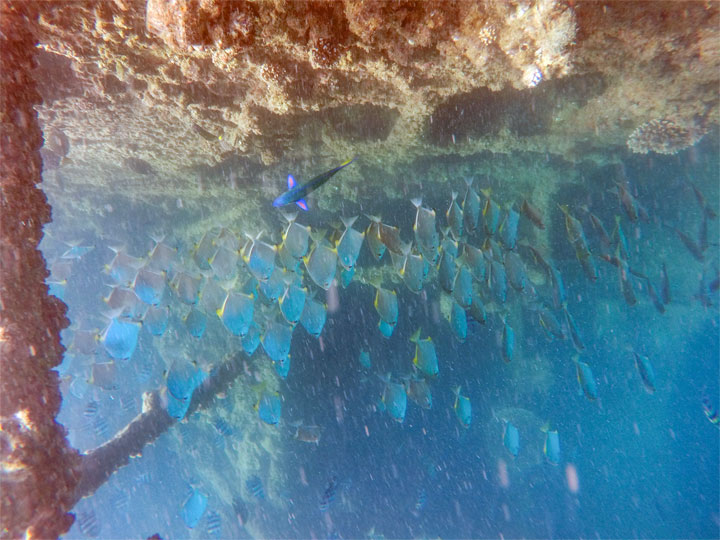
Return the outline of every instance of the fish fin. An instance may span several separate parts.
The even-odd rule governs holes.
[[[371,222],[376,223],[381,223],[381,219],[380,217],[368,214],[365,214],[366,216]]]
[[[451,197],[453,202],[457,199],[458,193],[456,191],[452,191],[451,193]]]
[[[550,423],[551,422],[547,421],[540,427],[540,431],[544,433],[546,433],[550,431]]]
[[[298,215],[298,212],[294,212],[282,211],[281,212],[282,217],[290,224],[296,221],[296,219]]]
[[[358,217],[357,214],[356,216],[350,217],[341,217],[341,219],[343,223],[346,228],[347,229],[351,228],[353,224],[354,224]]]
[[[480,192],[488,199],[490,199],[492,194],[492,188],[484,188],[486,189],[481,189]]]
[[[301,199],[297,201],[296,200],[296,205],[302,209],[302,210],[307,211],[309,210],[309,208],[305,199]]]
[[[420,339],[421,331],[421,327],[418,327],[418,328],[412,335],[409,339],[409,341],[413,343],[417,343]]]
[[[311,229],[310,235],[312,239],[315,244],[320,244],[324,240],[327,230],[325,229],[318,229],[313,231]]]
[[[465,180],[466,186],[467,184],[468,189],[471,188],[472,185],[474,181],[474,177],[466,177]]]
[[[459,396],[461,390],[461,386],[456,386],[458,387],[453,388],[453,393],[456,397]]]
[[[294,188],[297,184],[296,180],[294,178],[291,174],[288,174],[287,181],[288,190]]]
[[[409,199],[415,208],[419,208],[422,204],[422,197],[418,197],[414,198]]]

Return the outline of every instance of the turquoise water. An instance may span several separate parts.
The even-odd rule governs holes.
[[[251,178],[228,188],[219,173],[208,191],[180,197],[158,194],[137,197],[119,189],[97,190],[71,202],[54,184],[46,187],[54,212],[42,246],[53,271],[67,273],[67,284],[56,289],[68,305],[72,327],[62,335],[68,351],[60,369],[65,397],[59,419],[67,428],[70,443],[84,452],[104,443],[140,412],[142,392],[166,388],[176,369],[195,369],[204,374],[231,356],[243,364],[243,375],[212,405],[178,423],[76,507],[78,519],[66,538],[145,538],[157,532],[162,538],[577,537],[708,538],[720,535],[717,425],[710,423],[702,404],[718,408],[718,220],[709,218],[704,261],[695,260],[674,229],[698,241],[704,214],[688,181],[692,181],[717,213],[719,209],[717,139],[712,136],[676,156],[628,156],[611,165],[572,164],[540,154],[429,159],[408,164],[402,175],[377,178],[378,165],[365,155],[310,197],[310,212],[301,212],[296,221],[330,237],[341,216],[360,216],[353,227],[365,232],[370,214],[399,229],[403,242],[413,241],[414,196],[434,211],[441,239],[453,190],[465,197],[467,177],[474,177],[473,189],[493,188],[491,197],[504,209],[527,197],[541,208],[546,229],[541,231],[522,215],[517,238],[537,249],[562,275],[570,312],[585,346],[579,353],[570,339],[555,338],[538,323],[540,312],[556,317],[567,333],[562,310],[553,306],[551,281],[525,248],[517,248],[529,279],[522,293],[509,285],[505,303],[484,283],[474,279],[474,290],[489,312],[485,325],[468,317],[466,340],[459,341],[446,317],[452,300],[441,288],[436,270],[431,268],[421,294],[410,293],[393,267],[389,251],[379,263],[371,255],[366,234],[353,283],[320,289],[300,264],[299,283],[328,306],[327,321],[318,339],[298,324],[292,333],[290,371],[283,380],[261,344],[251,356],[216,314],[207,287],[254,294],[254,320],[264,335],[271,321],[288,326],[277,307],[251,281],[242,257],[231,269],[237,280],[220,280],[217,271],[197,267],[197,245],[208,231],[218,247],[221,227],[233,232],[241,242],[265,229],[264,241],[279,246],[287,222],[270,203],[286,188],[283,174],[273,172],[257,190]],[[129,265],[133,274],[146,266],[155,243],[151,235],[173,250],[158,305],[169,310],[168,328],[158,337],[148,331],[146,303],[138,301],[115,318],[140,327],[136,345],[129,359],[113,359],[101,338],[111,306],[102,299],[123,282],[107,271],[118,247],[139,260]],[[396,383],[411,374],[415,345],[408,340],[418,327],[434,342],[440,374],[429,381],[433,407],[425,410],[409,399],[402,423],[385,413],[386,373]],[[638,303],[630,307],[621,292],[621,273],[600,254],[618,255],[617,241],[606,249],[587,212],[599,218],[611,234],[617,217],[627,239],[627,264],[661,291],[661,266],[667,269],[672,299],[660,314],[647,293],[647,280],[625,272]],[[193,338],[184,319],[190,308],[171,285],[181,272],[200,279],[199,309],[208,317],[203,336]],[[371,275],[379,268],[383,288],[396,291],[400,317],[389,339],[380,334]],[[561,203],[581,222],[598,276],[589,280],[569,243]],[[263,423],[254,409],[260,381],[281,395],[282,415],[277,426]],[[647,211],[648,220],[631,221],[612,191],[617,181],[628,188]],[[579,386],[574,358],[590,366],[598,397],[590,401]],[[472,403],[472,422],[465,429],[454,411],[456,386]],[[648,358],[655,375],[653,394],[647,391],[635,362],[635,352]],[[557,431],[561,449],[557,460],[543,455],[543,428]],[[502,359],[503,320],[515,330],[515,346],[510,363]],[[296,440],[296,422],[320,427],[318,444]],[[285,171],[305,180],[337,164],[323,162]],[[520,444],[517,458],[503,444],[507,423],[518,428]],[[71,240],[95,248],[76,259],[61,258]],[[462,234],[462,242],[482,248],[490,234],[480,231]],[[247,194],[257,206],[255,214],[232,211]],[[187,501],[194,492],[207,497],[205,509]],[[337,187],[345,181],[357,197],[349,201]],[[499,262],[508,250],[502,246],[486,260]],[[371,369],[358,361],[362,349],[370,353]]]

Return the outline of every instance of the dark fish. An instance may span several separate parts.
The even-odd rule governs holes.
[[[698,239],[698,246],[701,252],[706,251],[709,246],[708,239],[708,220],[707,215],[704,215],[701,224]]]
[[[631,280],[629,268],[628,264],[618,255],[616,255],[616,259],[621,263],[618,267],[618,272],[621,290],[626,302],[630,306],[634,306],[637,302]]]
[[[563,304],[563,312],[568,329],[573,345],[578,352],[581,352],[585,350],[585,346],[579,334],[579,332],[574,320],[567,309],[568,308]]]
[[[194,132],[201,136],[204,140],[211,142],[216,142],[220,140],[219,136],[214,135],[197,124],[193,124],[192,128]]]
[[[611,244],[611,240],[609,235],[602,222],[597,216],[590,212],[589,216],[594,229],[600,237],[603,247],[609,249]]]
[[[326,512],[335,499],[337,494],[338,486],[337,478],[333,476],[328,483],[324,492],[321,498],[319,507],[321,512]]]
[[[306,196],[320,187],[342,169],[351,163],[355,158],[346,161],[340,165],[315,177],[306,183],[298,186],[296,181],[292,175],[288,175],[288,190],[274,200],[273,206],[278,207],[293,203],[297,204],[300,208],[307,211],[308,209],[305,199]]]
[[[215,511],[208,512],[207,521],[207,525],[206,529],[208,536],[218,538],[221,536],[222,522],[221,517],[219,513]]]
[[[717,409],[710,400],[710,398],[706,395],[704,395],[702,401],[703,409],[706,416],[710,422],[720,428],[720,417]]]
[[[695,241],[682,231],[678,229],[675,229],[676,233],[683,243],[687,249],[696,260],[700,262],[704,262],[704,255],[699,245]]]
[[[661,299],[664,304],[669,304],[671,301],[671,295],[669,279],[667,272],[665,263],[663,263],[661,273]]]
[[[87,417],[92,417],[97,414],[99,405],[97,401],[90,401],[87,405],[83,411],[83,415]]]
[[[255,499],[261,500],[265,498],[265,495],[262,482],[260,478],[256,475],[252,475],[246,482],[246,487]]]
[[[568,339],[562,326],[556,317],[549,311],[543,308],[541,308],[538,313],[538,320],[541,327],[543,328],[550,338],[554,338],[562,340]]]
[[[654,306],[659,313],[664,314],[665,312],[665,307],[660,297],[654,288],[650,280],[647,278],[646,283],[648,294]]]
[[[622,183],[616,182],[618,197],[623,208],[631,221],[634,222],[638,220],[638,204],[633,196]]]
[[[129,157],[124,160],[124,165],[133,172],[138,174],[147,175],[155,174],[155,170],[148,162],[142,159],[134,157]]]
[[[531,203],[526,199],[524,199],[521,206],[521,210],[522,214],[526,217],[539,229],[544,230],[545,226],[541,212]]]
[[[224,436],[230,436],[233,434],[233,430],[229,423],[222,418],[218,418],[213,424],[218,433]]]
[[[706,200],[704,196],[694,183],[689,180],[685,180],[692,188],[698,203],[705,215],[711,219],[717,219],[717,214],[711,206],[707,204]]]
[[[653,394],[655,391],[655,373],[648,357],[633,351],[634,354],[636,367],[641,378],[644,386],[648,393]]]
[[[249,517],[249,511],[247,506],[243,500],[240,496],[236,496],[233,500],[232,506],[236,516],[238,523],[241,527],[244,527],[248,521]]]
[[[77,519],[80,530],[85,536],[95,538],[99,537],[101,530],[101,526],[97,519],[95,512],[91,509],[84,511],[80,511]]]

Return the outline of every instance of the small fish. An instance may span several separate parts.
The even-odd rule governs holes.
[[[343,288],[347,288],[353,280],[355,272],[355,268],[348,270],[341,268],[340,273],[341,283]]]
[[[514,331],[511,327],[507,322],[508,321],[503,321],[502,348],[502,354],[503,360],[508,364],[512,359],[514,351],[515,336]]]
[[[386,250],[386,245],[380,240],[380,229],[379,222],[370,220],[371,222],[368,227],[365,234],[367,239],[367,243],[372,255],[377,261],[381,260]]]
[[[708,396],[704,395],[702,399],[702,404],[704,413],[710,422],[720,428],[720,415],[718,415],[718,411]]]
[[[361,249],[365,236],[365,232],[360,232],[352,228],[352,226],[356,220],[357,216],[350,218],[341,218],[345,227],[345,231],[335,247],[338,254],[338,260],[342,267],[347,270],[353,269],[355,265]]]
[[[490,266],[490,280],[489,278],[490,288],[498,302],[505,303],[507,296],[507,276],[505,268],[502,264],[494,259],[492,259]]]
[[[405,416],[407,405],[407,396],[405,388],[402,384],[391,382],[389,375],[382,379],[385,384],[381,399],[386,410],[393,420],[399,423],[403,423]]]
[[[258,399],[254,406],[255,411],[258,413],[258,417],[265,423],[271,425],[276,425],[280,420],[282,407],[282,403],[280,395],[277,391],[269,391],[264,384],[262,384],[252,388],[258,393]]]
[[[517,239],[519,221],[520,215],[511,205],[507,209],[504,219],[501,224],[499,230],[499,234],[501,242],[507,249],[514,250],[516,245]]]
[[[296,430],[294,436],[296,440],[303,442],[319,445],[319,441],[321,437],[323,429],[321,426],[311,425],[305,425],[301,423],[295,426]]]
[[[324,243],[316,242],[311,252],[303,258],[304,263],[309,275],[316,284],[324,290],[328,290],[335,276],[337,266],[338,256],[337,250]]]
[[[544,329],[551,339],[553,338],[561,340],[568,339],[562,326],[556,317],[551,312],[544,308],[540,308],[538,312],[538,318],[540,326]]]
[[[621,204],[631,222],[637,222],[639,215],[638,204],[635,198],[628,190],[622,182],[616,182],[617,194]]]
[[[579,360],[577,356],[573,360],[576,366],[577,376],[578,381],[587,399],[592,401],[597,399],[597,386],[591,369],[589,365]]]
[[[83,415],[88,418],[92,417],[96,415],[98,411],[99,405],[97,401],[90,401],[83,410]]]
[[[422,377],[410,377],[404,380],[407,396],[419,406],[424,409],[428,410],[432,408],[432,396],[430,387],[426,379]]]
[[[678,229],[675,229],[676,233],[692,256],[699,262],[704,262],[705,258],[703,253],[699,245],[695,241],[682,231]]]
[[[563,312],[566,324],[574,347],[575,347],[576,351],[581,352],[585,350],[585,346],[580,336],[578,329],[574,320],[567,308],[566,305],[563,305]]]
[[[365,368],[367,369],[371,369],[372,365],[371,358],[369,352],[365,350],[361,350],[359,354],[358,359],[359,363]]]
[[[197,303],[202,279],[198,277],[194,277],[186,273],[181,271],[174,276],[171,282],[171,286],[180,300],[184,303],[190,305]]]
[[[326,512],[335,499],[337,494],[338,488],[338,483],[337,479],[334,475],[329,481],[321,497],[319,507],[321,512]]]
[[[101,525],[97,519],[95,512],[92,508],[88,510],[81,510],[78,514],[77,519],[80,530],[85,536],[93,538],[98,538],[102,530]]]
[[[499,206],[491,197],[491,189],[484,190],[480,192],[487,198],[482,213],[484,220],[485,231],[489,236],[493,236],[496,232],[499,224],[501,210]]]
[[[453,298],[452,302],[450,316],[450,324],[455,338],[462,343],[464,342],[467,336],[467,320],[465,311]]]
[[[206,376],[204,372],[200,369],[195,362],[191,362],[183,359],[175,359],[166,374],[166,384],[169,395],[179,400],[190,400],[195,389],[202,383]]]
[[[246,480],[245,486],[252,496],[254,498],[258,500],[263,500],[265,497],[262,480],[257,475],[253,475]]]
[[[467,189],[462,206],[462,212],[466,230],[471,233],[474,232],[477,227],[480,213],[480,198],[479,196],[472,187],[473,178],[466,178]]]
[[[296,222],[297,214],[285,216],[289,223],[282,235],[282,246],[290,257],[298,261],[302,259],[306,254],[308,250],[311,230],[308,226],[301,225]]]
[[[273,322],[269,322],[261,338],[262,346],[269,358],[275,362],[283,361],[289,355],[293,328],[283,323]]]
[[[196,489],[195,488],[183,505],[181,514],[184,522],[190,529],[195,528],[205,512],[207,505],[207,496],[203,493]]]
[[[222,418],[217,418],[213,424],[213,426],[219,434],[223,436],[228,437],[233,435],[233,430],[231,426],[227,421]]]
[[[378,327],[382,335],[387,339],[391,337],[395,329],[395,325],[391,325],[382,319],[378,320]]]
[[[539,229],[544,230],[545,226],[543,218],[541,212],[530,202],[526,199],[524,199],[521,205],[521,211],[523,215],[527,218]]]
[[[277,301],[284,292],[286,288],[286,282],[291,281],[289,272],[276,266],[271,275],[266,281],[259,281],[259,289],[270,303]]]
[[[470,313],[473,319],[481,324],[485,324],[487,320],[487,314],[486,309],[482,300],[478,294],[474,294],[470,308]]]
[[[131,318],[139,318],[143,313],[145,304],[140,300],[132,289],[119,286],[115,286],[110,293],[104,300],[113,313],[119,316],[127,316]]]
[[[472,421],[472,410],[471,403],[468,397],[461,394],[461,387],[457,386],[453,391],[455,398],[453,407],[457,418],[462,427],[468,429]]]
[[[556,430],[550,430],[548,426],[544,426],[540,429],[545,433],[546,436],[543,449],[544,454],[549,463],[553,465],[558,465],[560,462],[560,445],[558,431]]]
[[[279,300],[280,311],[287,322],[294,326],[298,323],[302,315],[304,309],[307,296],[307,288],[292,284],[285,289],[285,292]]]
[[[516,252],[512,251],[506,251],[504,259],[504,266],[509,283],[515,290],[520,291],[525,290],[527,280],[527,276],[524,263]]]
[[[376,310],[381,319],[389,325],[394,327],[397,323],[399,310],[398,305],[397,295],[395,291],[382,288],[381,286],[377,286],[374,304]]]
[[[588,252],[576,251],[576,255],[587,278],[594,282],[598,280],[598,273],[595,264],[593,256]]]
[[[291,356],[288,354],[287,356],[276,361],[274,361],[274,365],[276,372],[282,379],[286,379],[289,373],[291,362]]]
[[[503,438],[503,442],[505,447],[514,457],[518,456],[520,448],[520,441],[519,432],[516,426],[515,426],[510,422],[506,422],[504,429]]]
[[[113,317],[110,322],[101,335],[100,340],[108,354],[115,359],[127,359],[131,357],[137,345],[140,326],[138,323]]]
[[[634,306],[637,302],[637,301],[632,284],[630,270],[626,261],[621,258],[618,253],[616,257],[620,264],[618,268],[618,274],[621,291],[626,302],[630,306]]]
[[[308,333],[314,337],[318,338],[323,330],[327,317],[327,305],[311,298],[307,298],[300,320],[301,325],[305,328]]]
[[[193,124],[192,130],[199,135],[204,139],[209,142],[217,142],[223,138],[213,134],[206,130],[198,124]]]
[[[292,175],[288,175],[287,182],[288,190],[273,201],[273,206],[277,207],[295,203],[303,210],[307,211],[308,207],[305,198],[306,196],[320,187],[333,177],[335,174],[350,164],[356,158],[353,158],[344,162],[338,166],[323,173],[313,178],[302,185],[298,185],[296,181]]]
[[[183,320],[188,331],[193,338],[201,338],[206,328],[207,322],[207,317],[205,313],[193,306]]]
[[[646,285],[648,294],[654,306],[659,313],[664,314],[666,310],[664,305],[660,297],[649,279],[646,279]]]
[[[109,248],[115,252],[115,256],[109,265],[105,266],[105,270],[119,285],[129,285],[133,280],[138,270],[143,264],[143,260],[129,255],[122,249]]]
[[[590,253],[582,225],[578,219],[571,215],[567,205],[558,205],[564,214],[567,237],[570,243],[575,249],[579,259],[584,257]]]
[[[451,203],[446,213],[447,224],[455,240],[460,240],[463,234],[463,214],[457,202],[457,192],[453,191]]]
[[[199,243],[195,247],[193,254],[193,259],[200,270],[211,270],[209,262],[214,255],[217,248],[215,243],[216,233],[212,231],[207,231],[203,236]]]
[[[403,253],[405,244],[400,237],[400,232],[399,228],[382,223],[378,218],[372,217],[370,218],[373,219],[378,220],[378,236],[383,245],[387,246],[387,249],[394,253],[399,254]]]
[[[214,538],[220,538],[222,535],[222,522],[220,514],[216,511],[212,511],[208,513],[206,531],[208,536]]]
[[[421,198],[411,199],[412,204],[416,207],[416,215],[413,227],[416,242],[420,251],[426,260],[431,264],[436,264],[438,256],[439,240],[439,236],[436,229],[436,215],[434,210],[423,207]]]
[[[442,288],[449,294],[452,294],[454,286],[457,269],[454,255],[450,251],[442,250],[438,267],[438,279]]]
[[[410,337],[410,342],[416,345],[415,355],[413,359],[413,365],[424,375],[428,377],[436,377],[439,370],[437,354],[431,337],[420,339],[421,331],[419,327],[416,332]]]
[[[79,329],[74,332],[71,350],[76,353],[87,355],[94,355],[97,349],[98,336],[96,331],[84,330],[79,330]]]
[[[687,179],[686,178],[686,183],[690,185],[693,191],[699,206],[705,215],[711,219],[717,219],[717,214],[710,204],[708,205],[704,196],[694,183]]]
[[[237,292],[229,292],[221,308],[216,311],[218,316],[226,327],[233,335],[242,336],[248,332],[249,326],[253,319],[255,299],[253,295],[248,295]]]
[[[260,344],[261,338],[261,331],[259,326],[255,322],[251,322],[249,326],[246,334],[242,336],[241,341],[242,347],[248,356],[252,356],[252,355]]]
[[[401,269],[399,273],[408,289],[414,293],[419,293],[422,289],[429,270],[429,265],[421,254],[407,253]]]
[[[64,252],[59,258],[66,259],[71,259],[76,260],[81,258],[95,248],[93,245],[83,246],[78,243],[68,243],[69,249]]]
[[[547,268],[548,274],[550,277],[553,290],[553,304],[556,309],[559,309],[562,305],[566,303],[567,299],[566,293],[562,276],[558,270],[552,265],[548,264]]]
[[[467,309],[471,306],[473,296],[472,277],[471,273],[465,265],[461,265],[455,277],[453,288],[453,297],[462,308]]]
[[[226,281],[231,279],[237,274],[237,266],[239,258],[237,251],[228,249],[222,246],[220,246],[209,261],[209,264],[214,275],[220,280]]]
[[[602,245],[605,250],[609,250],[611,245],[611,239],[600,218],[591,212],[588,212],[593,228],[597,233],[600,237]]]
[[[106,390],[116,390],[118,387],[116,380],[117,371],[115,362],[97,362],[92,365],[90,378],[87,382]]]
[[[477,281],[482,282],[485,280],[487,271],[485,255],[482,250],[469,244],[464,244],[463,251],[463,258],[472,275]]]
[[[249,518],[249,511],[246,504],[240,496],[236,496],[233,498],[232,505],[233,511],[240,527],[244,527],[247,523]]]
[[[647,392],[651,394],[655,393],[655,373],[649,358],[634,351],[633,352],[635,360],[635,364],[644,386]]]
[[[132,287],[137,296],[145,303],[151,305],[157,305],[162,299],[165,288],[165,275],[154,272],[146,268],[141,268],[136,275]]]
[[[254,238],[248,235],[248,240],[242,250],[242,258],[253,276],[259,281],[266,281],[272,274],[275,267],[275,259],[277,251],[276,247],[261,241],[260,239],[263,233],[262,232]]]

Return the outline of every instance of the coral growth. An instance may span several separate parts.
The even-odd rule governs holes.
[[[674,154],[697,143],[706,132],[702,129],[694,127],[687,128],[680,126],[668,119],[656,119],[643,124],[632,132],[627,141],[628,148],[636,153],[647,153],[651,151],[662,154]]]

